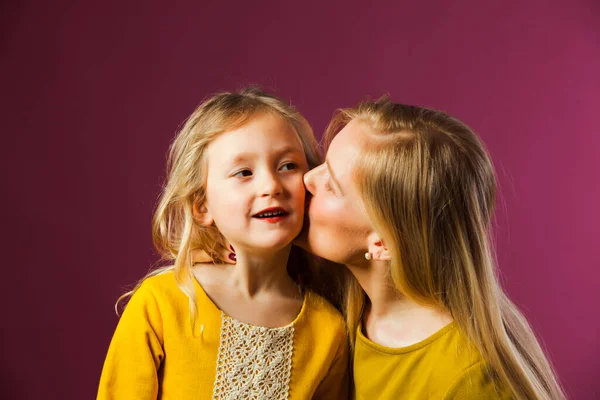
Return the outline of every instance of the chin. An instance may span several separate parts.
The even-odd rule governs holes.
[[[289,235],[282,236],[276,237],[264,238],[258,247],[260,247],[266,250],[280,250],[292,244],[295,236]]]
[[[314,237],[311,238],[309,234],[305,229],[294,239],[292,243],[315,256],[334,263],[341,264],[346,264],[347,260],[345,254],[339,252],[337,246],[329,247],[327,242]]]

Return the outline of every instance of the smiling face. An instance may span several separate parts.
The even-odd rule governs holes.
[[[206,199],[202,212],[202,223],[207,225],[213,222],[224,236],[235,248],[258,251],[276,251],[290,244],[301,230],[304,216],[305,196],[303,176],[308,170],[307,160],[300,140],[291,125],[280,117],[269,113],[262,113],[251,118],[249,122],[234,130],[221,134],[210,143],[207,149],[207,169]]]
[[[307,173],[305,177],[305,186],[312,196],[308,212],[308,220],[305,224],[305,228],[296,243],[317,256],[339,263],[347,265],[364,261],[364,255],[368,250],[368,238],[373,229],[353,180],[353,173],[355,162],[359,157],[366,138],[366,126],[361,122],[354,120],[349,123],[335,136],[329,147],[325,163]]]

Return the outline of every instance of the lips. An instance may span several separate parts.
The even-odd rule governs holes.
[[[257,213],[252,216],[253,218],[264,219],[270,219],[284,217],[290,214],[284,209],[280,207],[271,207],[266,209],[265,209]]]

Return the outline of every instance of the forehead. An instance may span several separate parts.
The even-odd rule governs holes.
[[[269,113],[262,113],[250,118],[248,122],[237,128],[224,132],[211,141],[208,147],[208,160],[215,159],[233,158],[242,153],[253,153],[259,155],[281,150],[283,148],[289,148],[303,153],[302,143],[291,124],[280,116]]]
[[[352,120],[334,137],[329,145],[327,153],[327,159],[332,163],[336,161],[340,162],[345,160],[344,164],[349,166],[353,164],[353,161],[357,159],[360,154],[361,150],[367,144],[367,132],[368,128],[365,123],[358,120]]]

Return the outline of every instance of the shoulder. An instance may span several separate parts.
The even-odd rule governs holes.
[[[317,323],[324,327],[329,327],[337,331],[343,332],[344,336],[346,333],[345,322],[340,312],[327,300],[323,297],[311,291],[307,290],[305,294],[307,297],[306,301],[307,313],[307,317]]]
[[[178,288],[173,271],[172,270],[168,270],[146,278],[137,290],[143,293],[153,293],[155,294],[168,293]]]
[[[179,287],[175,279],[173,271],[168,270],[146,278],[133,294],[130,303],[143,302],[141,303],[153,302],[159,305],[166,302],[169,303],[185,298],[185,295]]]
[[[173,270],[167,270],[148,277],[142,282],[142,286],[152,290],[152,289],[156,290],[167,289],[172,286],[176,284],[175,278]]]
[[[304,335],[306,340],[306,346],[311,348],[314,353],[327,354],[334,363],[339,363],[345,371],[347,366],[349,354],[349,345],[346,325],[341,313],[328,301],[314,292],[308,291],[305,293],[306,299],[306,309],[304,315],[304,320],[302,325],[307,329]]]
[[[511,399],[510,393],[501,385],[496,376],[488,365],[483,361],[479,361],[460,371],[450,384],[444,395],[443,399],[478,399],[482,398]]]

